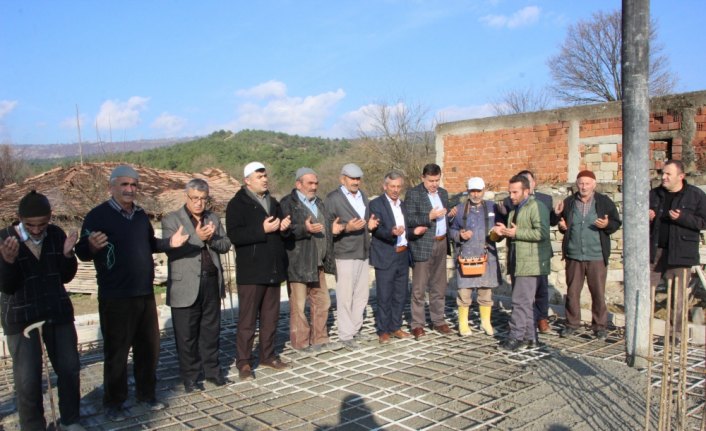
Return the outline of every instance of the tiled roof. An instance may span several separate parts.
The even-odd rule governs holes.
[[[21,183],[10,184],[0,190],[0,220],[7,224],[15,219],[19,200],[32,189],[47,195],[51,203],[54,217],[60,219],[82,219],[89,210],[109,197],[108,180],[110,173],[119,163],[88,163],[66,167],[58,167],[27,179]],[[134,166],[140,176],[140,194],[137,200],[138,204],[144,207],[150,216],[158,219],[164,214],[177,208],[183,204],[183,191],[186,184],[191,178],[202,178],[209,182],[213,210],[222,216],[228,202],[240,187],[240,183],[222,170],[213,168],[200,173],[190,174],[139,166]]]

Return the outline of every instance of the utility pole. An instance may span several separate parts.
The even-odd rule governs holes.
[[[82,167],[83,163],[82,145],[81,134],[80,124],[79,109],[77,103],[76,106],[76,117],[78,136],[79,153],[80,159],[80,164]]]
[[[649,349],[649,333],[651,301],[649,274],[649,249],[648,245],[649,231],[649,97],[648,89],[649,53],[649,0],[622,0],[622,40],[621,57],[622,83],[623,171],[624,259],[624,297],[626,321],[626,349],[628,365],[639,368],[645,368],[651,353]]]

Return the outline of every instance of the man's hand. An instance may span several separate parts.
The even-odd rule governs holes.
[[[280,220],[278,219],[273,216],[266,218],[263,223],[263,226],[265,233],[269,233],[277,231],[280,227]]]
[[[0,242],[0,255],[6,263],[10,264],[14,264],[18,254],[19,250],[19,243],[17,239],[13,236],[8,236],[4,241]]]
[[[558,227],[560,231],[565,232],[567,229],[567,224],[564,218],[563,217],[559,219],[558,226]]]
[[[554,213],[557,215],[561,215],[561,212],[562,214],[564,208],[564,204],[563,200],[557,203],[554,208]]]
[[[332,233],[333,235],[337,235],[344,231],[345,227],[345,225],[340,222],[340,218],[336,216],[336,218],[332,223]]]
[[[446,208],[441,207],[443,208],[433,208],[429,213],[429,217],[430,221],[433,221],[445,215],[446,215],[447,211]]]
[[[509,228],[506,227],[503,231],[503,236],[511,238],[515,238],[517,229],[515,224],[513,223],[511,223],[511,227]]]
[[[291,217],[292,216],[288,215],[286,217],[281,220],[279,228],[280,231],[285,231],[290,228],[291,222]]]
[[[414,236],[420,236],[425,234],[428,228],[425,226],[418,226],[413,229]]]
[[[89,248],[92,254],[95,254],[102,249],[108,245],[108,237],[103,233],[99,231],[94,231],[88,236]]]
[[[464,229],[461,229],[459,233],[461,239],[467,241],[471,239],[473,235],[473,231]]]
[[[594,223],[595,226],[600,229],[603,229],[608,226],[609,220],[608,221],[608,216],[607,214],[602,218],[598,218]]]
[[[184,227],[180,225],[176,232],[172,235],[169,242],[171,247],[174,248],[180,247],[182,245],[188,240],[189,234],[185,233],[183,228]]]
[[[305,221],[305,228],[308,233],[313,234],[319,233],[323,231],[325,229],[324,228],[323,224],[319,223],[312,223],[312,216],[309,216]]]
[[[649,221],[652,222],[656,216],[656,214],[654,210],[650,209],[648,215],[649,213]]]
[[[405,227],[403,226],[395,226],[394,228],[393,226],[392,232],[391,232],[393,236],[398,236],[402,235],[405,231]]]
[[[455,217],[457,213],[457,207],[453,207],[448,213],[448,216],[451,218]]]
[[[345,232],[352,232],[360,230],[364,228],[366,224],[365,220],[360,218],[356,218],[349,220],[347,224],[345,226]]]
[[[497,224],[490,230],[493,232],[499,237],[503,237],[504,236],[504,232],[506,229],[506,225],[500,222],[495,223]]]
[[[379,223],[379,219],[376,218],[375,214],[371,214],[371,216],[367,223],[368,227],[368,230],[374,230],[378,227]]]
[[[215,226],[211,220],[206,225],[202,225],[202,220],[199,220],[195,229],[197,236],[202,240],[200,241],[206,242],[210,240],[212,236],[215,232]]]
[[[65,240],[63,249],[63,253],[65,257],[73,257],[73,249],[78,239],[78,235],[77,230],[69,233]]]
[[[678,208],[677,210],[670,210],[669,213],[671,220],[677,220],[680,216],[681,212]]]

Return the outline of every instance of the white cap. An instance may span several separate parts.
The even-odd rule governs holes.
[[[482,190],[485,188],[485,184],[482,178],[478,177],[473,177],[468,180],[467,187],[468,190]]]
[[[258,162],[249,162],[244,168],[244,177],[246,178],[250,176],[253,173],[259,170],[264,169],[265,169],[265,167],[262,163]]]

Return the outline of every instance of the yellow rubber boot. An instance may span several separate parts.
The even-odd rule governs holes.
[[[481,323],[481,327],[486,334],[490,336],[494,335],[494,330],[492,326],[491,319],[491,312],[492,306],[479,306],[480,315]]]
[[[471,330],[469,326],[468,315],[469,317],[469,307],[465,307],[459,306],[458,309],[458,314],[459,336],[466,336],[471,335]]]

